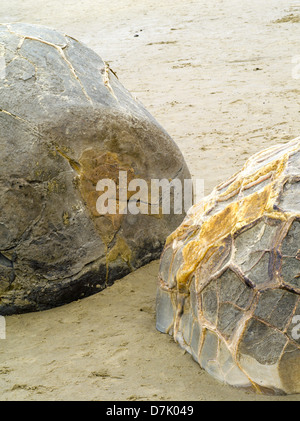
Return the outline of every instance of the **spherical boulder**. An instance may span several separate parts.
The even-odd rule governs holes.
[[[240,172],[214,189],[212,193],[202,201],[191,208],[182,224],[168,238],[161,258],[157,299],[157,329],[173,336],[176,341],[193,356],[200,366],[217,379],[232,386],[249,387],[268,393],[300,393],[300,143],[300,137],[289,143],[270,148],[250,158]]]
[[[143,180],[148,184],[154,179],[189,179],[190,175],[182,155],[175,143],[143,106],[122,85],[116,76],[97,54],[74,38],[45,27],[17,23],[0,25],[0,276],[0,314],[4,315],[50,308],[99,291],[119,278],[159,256],[166,238],[182,221],[184,214],[164,213],[128,212],[126,206],[135,191],[125,191],[130,181]],[[98,199],[107,194],[107,203],[115,202],[115,212],[99,212]],[[110,180],[116,187],[115,195],[105,185],[101,185],[101,180]]]

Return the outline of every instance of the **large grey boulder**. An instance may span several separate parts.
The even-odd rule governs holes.
[[[257,154],[248,160],[240,172],[214,189],[211,194],[190,209],[184,221],[168,239],[161,259],[157,300],[157,329],[170,334],[209,373],[219,380],[232,386],[251,387],[258,391],[269,393],[300,393],[300,155],[300,137],[287,144],[274,147]]]
[[[1,24],[0,29],[0,285],[0,315],[50,308],[99,291],[119,278],[159,256],[167,235],[181,223],[184,215],[164,215],[130,214],[100,215],[96,207],[100,192],[96,190],[99,179],[111,179],[118,183],[120,170],[129,180],[142,179],[150,183],[150,179],[189,179],[190,175],[181,153],[170,137],[141,104],[136,101],[97,54],[73,38],[44,27],[22,24]]]

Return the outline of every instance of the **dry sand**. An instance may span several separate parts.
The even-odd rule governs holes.
[[[204,179],[206,193],[238,169],[251,154],[279,142],[285,142],[300,134],[299,104],[300,82],[296,65],[292,58],[300,55],[300,2],[288,0],[197,0],[193,1],[171,0],[51,0],[1,0],[0,21],[36,23],[53,27],[79,39],[99,53],[117,73],[122,83],[140,100],[165,128],[179,145],[194,177]],[[275,400],[299,400],[300,396],[278,397],[267,397],[221,385],[205,372],[166,335],[158,333],[155,329],[155,297],[158,262],[154,262],[116,283],[110,288],[94,296],[45,312],[7,317],[7,340],[0,340],[0,400]]]

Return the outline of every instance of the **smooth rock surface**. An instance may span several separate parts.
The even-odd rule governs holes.
[[[150,183],[151,178],[188,179],[190,175],[181,153],[171,138],[142,105],[133,98],[110,69],[97,54],[71,37],[44,27],[16,23],[0,25],[0,40],[1,56],[5,61],[4,74],[0,81],[0,311],[2,315],[50,308],[99,291],[119,278],[159,256],[166,238],[181,222],[184,215],[162,215],[133,214],[99,215],[95,206],[100,193],[96,190],[97,181],[108,178],[118,183],[120,170],[127,175],[128,181],[140,178]]]
[[[218,186],[201,202],[191,208],[182,224],[168,238],[161,258],[157,302],[157,330],[173,335],[175,340],[194,357],[205,370],[220,381],[234,386],[249,387],[265,393],[300,393],[300,218],[299,195],[300,165],[300,137],[288,143],[270,148],[250,158],[241,170],[230,179]]]

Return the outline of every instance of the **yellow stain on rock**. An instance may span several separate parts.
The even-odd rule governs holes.
[[[216,187],[210,196],[206,197],[202,203],[195,205],[181,225],[167,239],[166,246],[172,244],[176,248],[176,244],[180,244],[188,237],[194,236],[182,249],[183,262],[176,275],[178,292],[188,292],[190,277],[203,260],[210,249],[222,247],[223,241],[226,237],[233,235],[238,231],[264,216],[276,219],[286,220],[288,215],[274,208],[275,201],[278,197],[284,171],[291,153],[300,149],[298,142],[296,141],[280,159],[274,159],[259,169],[260,156],[265,157],[265,152],[256,155],[248,160],[240,172],[236,173],[230,180]],[[214,214],[212,212],[218,204],[230,199],[232,200],[225,208]],[[247,195],[247,188],[258,186],[257,191]],[[264,185],[259,189],[259,184],[269,179],[269,182]],[[271,158],[274,151],[273,147],[270,151]],[[257,164],[258,169],[254,171]]]
[[[130,165],[122,163],[116,153],[101,151],[93,149],[88,150],[84,151],[79,161],[80,167],[80,171],[78,183],[80,192],[89,211],[93,219],[98,232],[107,247],[114,237],[116,232],[121,226],[124,216],[118,212],[120,206],[119,201],[119,194],[118,190],[119,184],[119,175],[120,171],[126,171],[128,182],[134,179],[134,171]],[[99,215],[96,208],[96,204],[100,193],[96,191],[97,182],[102,179],[109,179],[114,181],[117,187],[117,210],[116,214]]]

